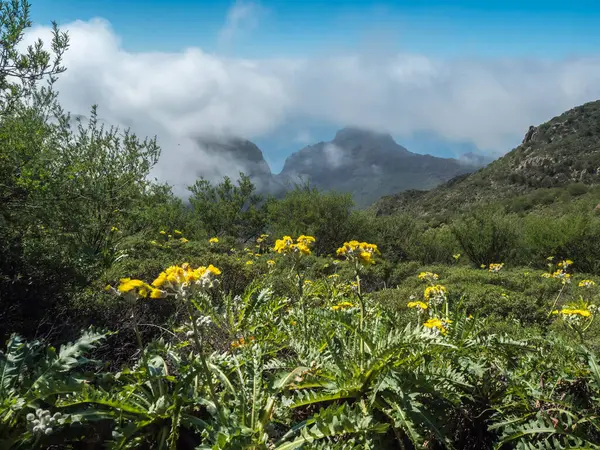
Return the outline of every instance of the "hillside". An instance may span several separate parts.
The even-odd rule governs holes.
[[[550,201],[547,195],[557,195],[564,189],[574,192],[585,192],[586,186],[595,185],[600,181],[600,101],[595,101],[574,108],[536,127],[530,127],[520,145],[502,157],[474,173],[457,177],[429,191],[417,191],[413,190],[382,198],[373,207],[381,216],[401,210],[408,210],[419,214],[442,213],[468,207],[474,204],[495,201],[533,203],[524,207],[535,206],[537,196],[541,203]]]
[[[443,158],[413,153],[395,142],[391,135],[350,127],[339,131],[331,142],[321,142],[304,148],[288,157],[281,173],[278,177],[281,181],[305,179],[320,189],[352,193],[356,204],[360,206],[367,206],[383,195],[409,189],[429,189],[460,174],[474,171],[478,166],[449,158]]]

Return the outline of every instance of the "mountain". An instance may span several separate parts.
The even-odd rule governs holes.
[[[290,181],[307,180],[313,185],[321,189],[352,193],[357,206],[366,206],[384,195],[409,189],[429,189],[458,175],[471,172],[481,166],[477,163],[465,162],[450,158],[443,158],[413,153],[395,142],[391,135],[353,127],[347,127],[337,132],[335,138],[329,142],[321,142],[306,147],[288,157],[281,172],[276,178],[283,184]]]
[[[199,176],[221,179],[226,175],[236,181],[241,171],[248,176],[256,186],[258,191],[264,194],[279,194],[285,189],[274,177],[268,164],[264,158],[262,151],[251,141],[235,137],[218,137],[204,136],[195,138],[197,145],[214,158],[213,164],[203,168],[203,172],[211,173],[198,173]]]
[[[595,101],[574,108],[536,127],[530,125],[520,145],[502,157],[476,172],[453,179],[429,191],[411,191],[385,197],[378,201],[373,207],[379,214],[388,214],[401,210],[422,214],[442,213],[466,208],[475,204],[496,201],[512,202],[535,201],[539,197],[540,201],[553,201],[549,196],[559,194],[561,189],[574,192],[584,192],[587,186],[600,183],[600,101]]]

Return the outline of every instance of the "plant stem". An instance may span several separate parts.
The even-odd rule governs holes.
[[[359,328],[359,342],[360,364],[360,368],[362,372],[364,365],[364,343],[362,334],[364,326],[364,303],[361,292],[361,282],[359,274],[358,268],[357,266],[356,275],[357,287],[356,291],[359,302],[360,307]]]
[[[556,306],[561,295],[566,285],[566,283],[564,283],[555,300],[548,314],[547,318],[551,318],[550,317],[552,314],[552,312]]]
[[[303,280],[302,275],[297,263],[295,263],[298,281],[299,301],[301,306],[303,326],[305,338],[307,343],[310,344],[310,337],[308,331],[306,315],[306,311],[304,297]]]
[[[191,307],[191,304],[188,300],[187,304],[188,312],[190,319],[192,323],[194,341],[198,349],[198,353],[199,357],[207,384],[210,392],[211,398],[214,404],[220,419],[223,420],[225,419],[223,415],[222,409],[218,400],[212,380],[212,377],[207,364],[202,348],[199,338],[199,331],[195,320],[193,315],[193,311]]]

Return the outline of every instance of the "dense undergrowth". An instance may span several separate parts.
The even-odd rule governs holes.
[[[325,267],[311,259],[312,236],[284,237],[270,250],[263,235],[254,250],[234,259],[252,272],[242,296],[226,292],[228,273],[212,264],[200,266],[187,263],[156,272],[151,279],[124,278],[104,288],[105,295],[119,302],[121,312],[132,312],[129,325],[136,338],[136,347],[122,367],[109,371],[102,360],[87,358],[116,336],[89,329],[79,340],[56,349],[12,335],[0,361],[2,448],[45,448],[56,444],[66,449],[84,443],[87,448],[421,448],[596,448],[600,435],[597,397],[600,393],[600,370],[593,349],[597,347],[596,306],[597,284],[572,274],[572,261],[550,261],[547,272],[517,274],[496,263],[477,271],[463,267],[441,267],[440,274],[429,271],[408,278],[400,287],[368,293],[363,286],[379,257],[377,246],[350,240]],[[160,331],[147,340],[136,307],[140,304],[170,304],[173,324],[151,323]],[[453,288],[463,283],[470,276],[470,285],[493,290],[511,306],[502,309],[513,312],[503,320],[492,308],[501,301],[484,292],[465,301],[464,293]],[[527,302],[527,296],[512,298],[512,292],[532,284],[541,289],[539,299]]]

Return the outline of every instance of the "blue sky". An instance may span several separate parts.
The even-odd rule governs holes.
[[[289,153],[311,143],[330,140],[341,126],[366,124],[390,131],[399,143],[413,151],[451,157],[476,149],[493,154],[504,153],[519,143],[528,126],[538,124],[576,105],[600,98],[600,0],[545,1],[535,0],[429,0],[380,1],[320,0],[164,0],[32,0],[32,18],[35,24],[48,25],[52,19],[63,25],[102,17],[111,24],[108,32],[102,24],[76,30],[67,75],[60,91],[69,110],[84,114],[90,101],[98,102],[102,113],[115,120],[137,120],[140,129],[154,132],[156,120],[172,134],[213,127],[236,131],[258,143],[274,170],[278,170]],[[91,57],[85,46],[88,39],[103,50],[101,56]],[[249,14],[232,25],[231,16],[247,7]],[[285,66],[290,60],[299,65],[297,71]],[[201,49],[200,53],[185,53],[190,48]],[[250,66],[237,64],[242,59],[250,61]],[[168,52],[170,56],[157,56],[153,52]],[[343,59],[348,55],[358,55],[356,60]]]
[[[369,1],[331,0],[265,0],[260,3],[260,24],[235,43],[233,50],[239,56],[260,57],[302,55],[341,50],[368,45],[385,46],[388,50],[417,52],[435,56],[481,56],[485,57],[534,55],[552,58],[592,53],[600,47],[600,2],[584,0],[563,1],[513,0],[446,1],[442,0]],[[191,46],[197,46],[209,51],[218,51],[218,35],[232,2],[224,0],[164,0],[78,0],[47,0],[33,3],[33,18],[36,23],[47,23],[52,20],[62,23],[99,17],[107,19],[122,38],[124,48],[134,51],[158,50],[175,51]]]

